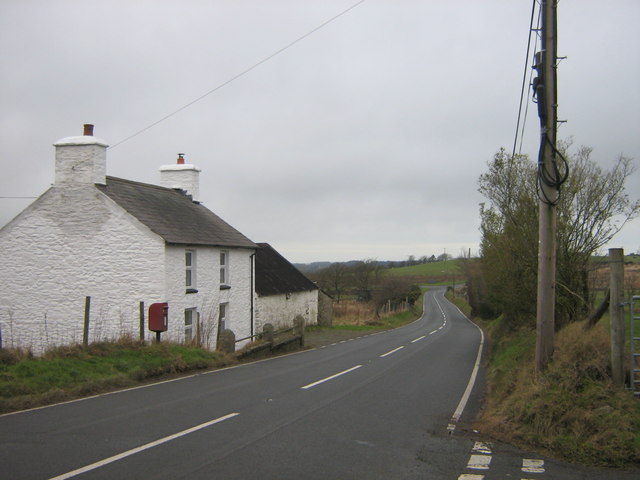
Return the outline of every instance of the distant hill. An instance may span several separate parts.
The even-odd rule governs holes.
[[[312,273],[323,269],[331,265],[331,262],[314,262],[312,263],[295,263],[293,264],[297,269],[303,273]]]
[[[348,267],[350,267],[361,263],[361,260],[350,260],[352,261],[340,262],[323,262],[301,263],[294,263],[293,265],[299,270],[303,273],[313,273],[328,267],[334,263],[340,263]],[[375,261],[378,265],[384,268],[392,268],[397,267],[404,266],[406,262],[398,261]]]

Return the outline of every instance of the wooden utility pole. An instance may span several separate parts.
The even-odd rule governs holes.
[[[556,257],[556,205],[559,195],[559,186],[552,181],[557,177],[555,169],[557,116],[557,79],[556,74],[557,46],[557,0],[542,0],[542,26],[541,51],[538,55],[538,74],[536,90],[541,127],[541,140],[538,170],[539,196],[539,240],[538,263],[537,314],[536,371],[541,372],[545,369],[554,351],[555,305]]]
[[[611,343],[611,358],[612,378],[615,385],[624,386],[625,377],[624,368],[624,354],[625,332],[623,307],[624,295],[624,251],[620,248],[611,248],[609,252],[610,278],[610,321]]]

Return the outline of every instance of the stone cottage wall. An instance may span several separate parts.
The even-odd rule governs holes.
[[[185,340],[185,309],[196,309],[199,325],[193,327],[192,334],[194,339],[197,332],[202,345],[212,349],[216,346],[220,305],[226,303],[226,327],[234,332],[237,338],[242,338],[250,335],[251,327],[251,313],[250,309],[251,299],[251,259],[252,249],[228,248],[181,245],[169,245],[166,249],[165,258],[167,269],[165,284],[167,293],[166,300],[169,304],[169,330],[161,336],[172,341],[181,342]],[[185,250],[195,252],[195,292],[187,293],[185,281]],[[220,279],[220,252],[223,250],[228,252],[228,284],[221,288]]]
[[[164,242],[113,202],[92,185],[78,186],[53,187],[0,231],[0,327],[2,331],[3,346],[31,348],[38,354],[50,347],[82,341],[85,297],[91,295],[90,341],[98,341],[126,335],[139,336],[139,302],[144,301],[146,305],[162,300],[164,287]]]
[[[264,324],[271,323],[276,329],[281,328],[289,328],[293,326],[293,320],[296,315],[302,315],[305,320],[305,325],[313,325],[317,323],[318,301],[318,290],[310,290],[312,291],[297,292],[289,294],[285,294],[262,296],[257,296],[256,309],[256,325],[257,331],[262,331]]]

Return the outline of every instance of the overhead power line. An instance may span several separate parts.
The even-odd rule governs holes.
[[[527,88],[526,82],[527,76],[527,71],[529,63],[531,43],[531,38],[534,31],[533,27],[537,0],[533,0],[532,5],[531,14],[527,47],[524,66],[520,98],[517,121],[514,141],[512,153],[512,158],[515,157],[518,139],[520,132],[520,123],[521,119],[524,95],[525,88]],[[522,135],[524,135],[524,123],[523,121]],[[540,14],[538,17],[538,25],[540,20]],[[525,113],[525,122],[526,120],[526,112]],[[527,107],[526,111],[529,111]]]
[[[357,7],[367,0],[360,0],[341,12],[330,18],[319,25],[263,59],[241,72],[196,98],[147,126],[120,141],[108,148],[112,149],[122,144],[161,123],[191,106],[255,69],[293,46],[326,26]]]

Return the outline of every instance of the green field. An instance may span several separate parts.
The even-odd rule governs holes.
[[[437,285],[449,285],[455,283],[459,283],[465,279],[460,270],[460,259],[434,262],[402,267],[392,268],[384,271],[385,275],[411,278],[414,283],[423,283]]]

